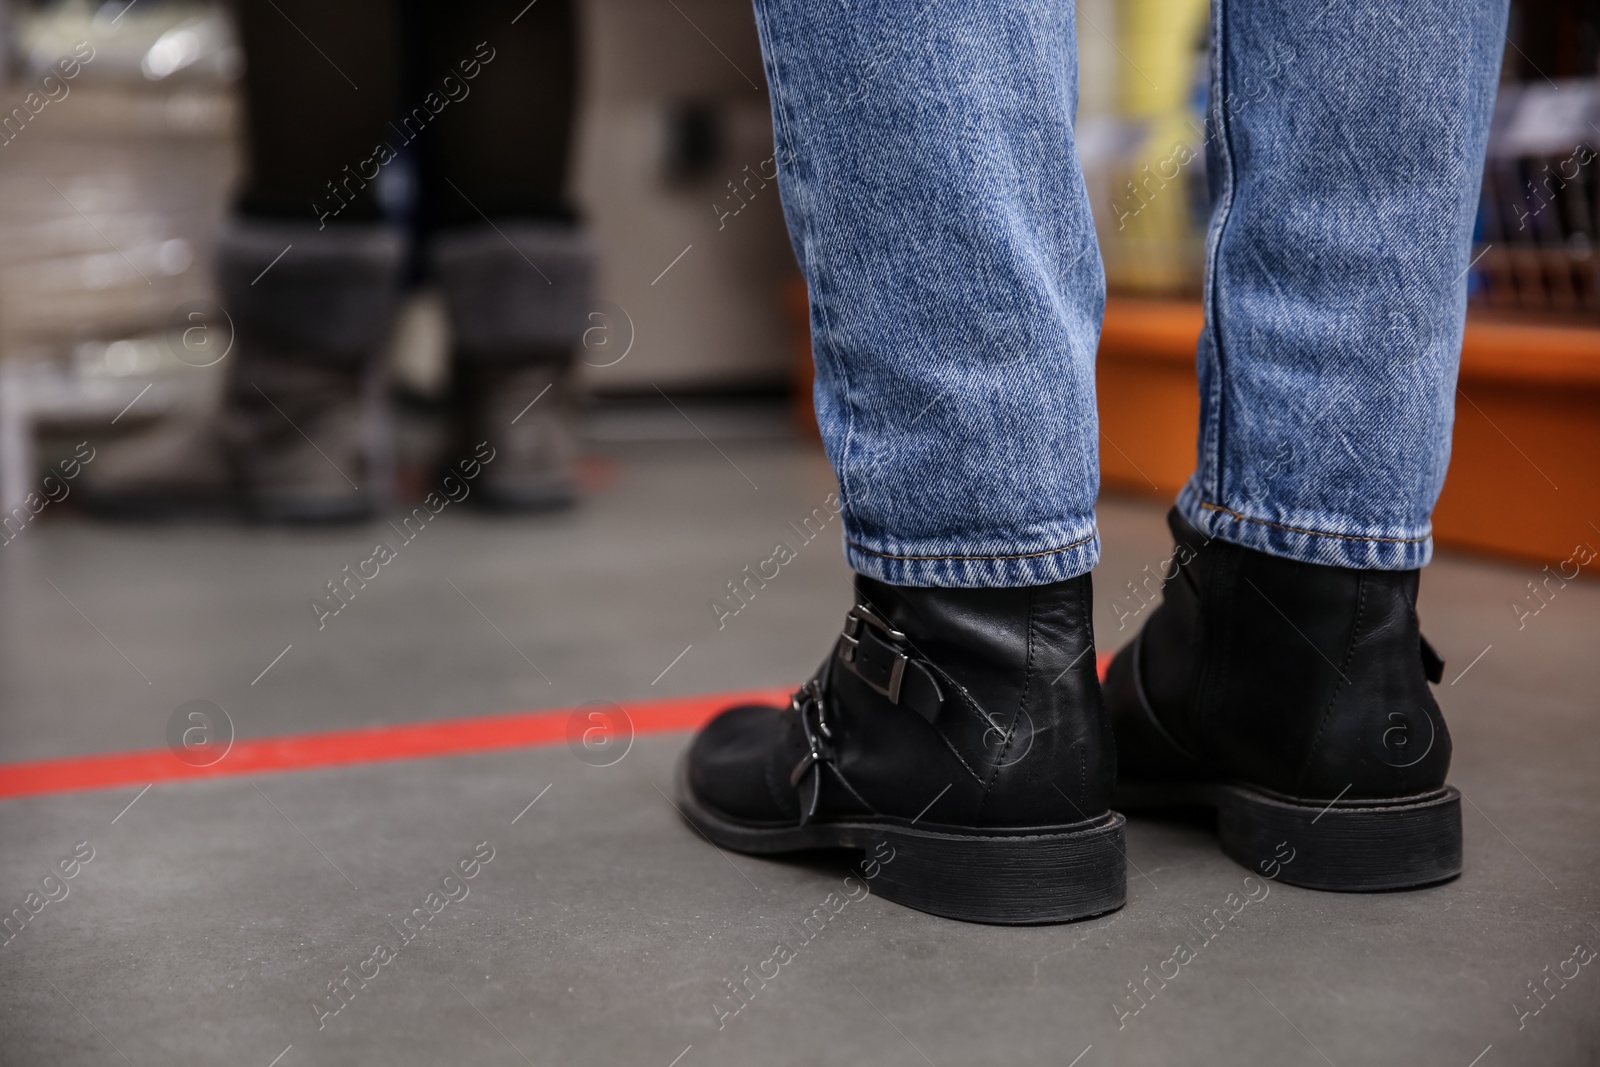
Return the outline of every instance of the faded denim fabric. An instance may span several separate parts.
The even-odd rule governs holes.
[[[819,426],[841,485],[847,560],[857,571],[891,583],[927,586],[1010,586],[1047,583],[1084,573],[1097,562],[1098,435],[1093,372],[1105,284],[1074,140],[1076,57],[1073,5],[1057,0],[995,4],[953,0],[755,0],[772,101],[783,209],[810,291]],[[1201,531],[1277,555],[1326,564],[1394,569],[1420,567],[1432,554],[1429,517],[1447,467],[1471,230],[1506,21],[1505,0],[1384,3],[1213,0],[1212,82],[1205,154],[1214,197],[1199,362],[1202,415],[1197,468],[1178,505]]]
[[[1209,238],[1205,329],[1200,345],[1201,430],[1197,471],[1179,497],[1180,508],[1197,529],[1261,551],[1315,563],[1382,569],[1420,568],[1432,554],[1430,518],[1448,463],[1472,230],[1502,49],[1505,3],[1462,0],[1433,4],[1334,3],[1317,19],[1288,1],[1236,3],[1215,2],[1211,121],[1224,128],[1208,145],[1208,175],[1217,194]],[[1282,42],[1301,59],[1284,65],[1270,93],[1231,114],[1217,103],[1247,83],[1258,55]]]

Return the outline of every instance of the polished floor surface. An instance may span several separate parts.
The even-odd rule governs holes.
[[[1600,765],[1600,583],[1577,580],[1529,600],[1540,566],[1441,556],[1424,578],[1423,625],[1449,662],[1440,692],[1455,735],[1454,781],[1465,793],[1466,873],[1453,883],[1413,893],[1334,895],[1260,883],[1220,854],[1204,822],[1129,821],[1129,903],[1118,913],[1066,927],[996,929],[938,920],[868,896],[816,914],[850,871],[843,861],[776,862],[720,853],[681,823],[666,796],[684,733],[641,733],[614,764],[568,744],[15,797],[0,802],[0,910],[28,917],[0,948],[0,1064],[585,1064],[692,1067],[726,1064],[974,1064],[1572,1065],[1600,1063]],[[848,605],[848,580],[832,524],[731,618],[710,606],[822,504],[833,482],[818,452],[783,440],[607,443],[583,506],[558,518],[494,518],[452,504],[407,543],[388,524],[304,533],[246,527],[114,527],[48,514],[0,550],[0,762],[165,747],[176,708],[198,699],[224,708],[240,739],[791,684],[815,666]],[[1110,499],[1100,511],[1107,556],[1097,576],[1099,642],[1109,650],[1132,635],[1117,622],[1139,606],[1126,583],[1159,566],[1169,549],[1159,505]],[[309,607],[385,539],[397,556],[332,616]],[[765,965],[781,940],[795,957],[741,1001],[728,989]],[[1174,979],[1146,982],[1182,941],[1199,948]],[[1218,907],[1230,918],[1209,940],[1198,931]],[[1233,894],[1257,898],[1233,915],[1223,903]],[[471,880],[445,882],[465,862]]]

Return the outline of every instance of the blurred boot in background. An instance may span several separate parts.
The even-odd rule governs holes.
[[[478,488],[483,502],[491,507],[520,510],[562,506],[575,500],[574,468],[578,454],[576,360],[589,312],[593,258],[582,234],[570,226],[523,224],[498,232],[485,226],[442,234],[434,243],[435,276],[443,291],[455,345],[455,454],[471,455],[479,442],[488,441],[496,453],[493,464],[485,468]]]
[[[446,467],[487,440],[497,452],[474,497],[491,507],[540,509],[572,501],[577,450],[575,355],[586,325],[593,259],[565,193],[577,80],[576,29],[571,0],[545,0],[531,8],[485,0],[446,7],[410,0],[352,0],[329,6],[306,0],[242,0],[237,10],[246,57],[247,179],[218,254],[218,296],[236,331],[220,410],[200,422],[166,427],[107,449],[84,496],[101,513],[145,515],[238,510],[272,521],[327,521],[365,517],[380,503],[389,456],[375,454],[372,396],[407,275],[410,231],[428,244],[454,333],[453,433],[442,462]],[[335,42],[336,61],[314,51],[308,40]]]
[[[471,96],[444,108],[430,127],[423,154],[422,211],[431,235],[431,275],[444,297],[452,338],[452,441],[444,461],[468,457],[485,440],[495,449],[495,461],[484,467],[473,500],[500,510],[535,510],[569,504],[575,499],[574,467],[579,453],[577,357],[592,307],[593,252],[565,195],[578,77],[575,14],[570,0],[544,0],[530,8],[523,4],[477,3],[452,7],[418,4],[408,25],[417,35],[418,69],[433,85],[453,72]],[[410,94],[420,98],[427,84]]]
[[[224,231],[218,251],[218,287],[233,326],[233,345],[224,365],[226,379],[221,408],[196,420],[164,426],[113,449],[86,476],[86,500],[97,512],[133,517],[157,517],[241,509],[258,518],[287,521],[336,521],[364,517],[372,511],[370,439],[362,398],[395,318],[404,245],[400,232],[376,222],[318,229],[312,224],[239,218]]]
[[[374,506],[372,440],[364,399],[396,317],[404,249],[402,233],[383,224],[354,224],[317,231],[311,225],[240,220],[229,228],[218,263],[220,297],[235,319],[237,358],[230,361],[222,419],[236,478],[252,516],[271,520],[308,521],[352,519],[367,516]],[[271,259],[292,247],[276,265]]]

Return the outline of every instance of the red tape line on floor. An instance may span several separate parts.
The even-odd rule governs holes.
[[[223,758],[208,766],[191,766],[167,748],[89,755],[0,765],[0,798],[138,785],[159,781],[218,777],[442,756],[562,743],[567,740],[571,707],[488,716],[388,725],[320,733],[236,740]],[[722,709],[740,703],[786,704],[791,690],[772,689],[685,697],[618,705],[626,712],[636,735],[695,729]]]
[[[208,766],[192,766],[166,748],[0,764],[0,798],[90,790],[174,780],[234,776],[549,745],[566,741],[573,707],[458,719],[395,724],[329,732],[236,740],[223,758]],[[600,708],[622,707],[631,722],[635,735],[696,729],[722,709],[741,703],[785,704],[791,690],[767,689],[662,699]],[[1101,653],[1097,666],[1103,678],[1110,656]],[[587,729],[587,720],[579,720],[578,730]]]

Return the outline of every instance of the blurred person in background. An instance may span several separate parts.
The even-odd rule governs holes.
[[[453,438],[445,462],[471,457],[486,440],[494,454],[476,485],[478,501],[507,509],[537,509],[571,502],[577,449],[575,367],[593,272],[592,253],[566,192],[578,73],[575,13],[571,0],[525,5],[474,0],[449,6],[414,0],[238,0],[237,15],[246,57],[247,175],[217,252],[218,296],[235,330],[221,409],[203,419],[163,427],[108,450],[87,480],[86,502],[102,513],[154,516],[238,508],[256,517],[289,521],[349,520],[373,512],[374,436],[369,395],[412,265],[416,234],[425,267],[444,295],[453,344]],[[405,186],[407,173],[418,177],[414,198],[383,195]],[[337,64],[313,42],[337,42]],[[411,212],[396,212],[395,199],[411,201]]]

